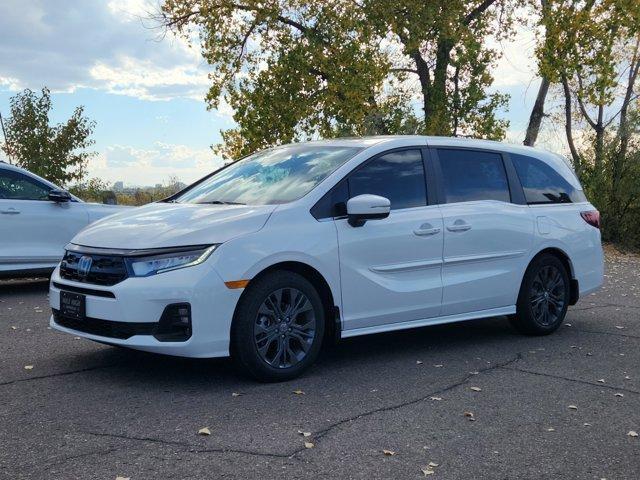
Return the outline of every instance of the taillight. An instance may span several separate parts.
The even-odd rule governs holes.
[[[580,212],[581,217],[589,224],[594,227],[599,229],[600,227],[600,215],[599,211],[595,210],[591,210],[593,211],[586,211]]]

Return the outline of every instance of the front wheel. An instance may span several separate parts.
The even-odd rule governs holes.
[[[231,350],[234,361],[242,371],[261,381],[283,381],[297,377],[315,361],[319,353],[325,328],[325,311],[320,296],[312,284],[302,276],[293,272],[277,271],[265,275],[252,282],[241,298],[237,308],[232,327]]]
[[[536,258],[529,266],[524,277],[518,299],[516,315],[510,318],[511,323],[519,332],[529,335],[547,335],[557,330],[562,323],[566,315],[570,294],[570,285],[569,274],[561,261],[553,255],[543,254]]]

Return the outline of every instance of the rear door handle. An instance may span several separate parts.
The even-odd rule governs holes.
[[[451,232],[460,232],[467,231],[471,229],[471,225],[470,225],[465,222],[459,221],[455,221],[454,224],[447,226],[447,230]]]
[[[0,211],[1,214],[7,214],[12,215],[19,214],[20,212],[20,211],[14,208],[8,208],[8,209]]]
[[[428,224],[424,224],[418,229],[414,230],[414,234],[418,236],[429,236],[434,235],[440,232],[441,230],[440,228],[436,227],[432,227],[432,225],[427,223]]]

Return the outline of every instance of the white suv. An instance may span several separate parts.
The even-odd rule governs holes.
[[[324,340],[495,316],[508,316],[516,329],[526,334],[545,335],[559,328],[569,305],[600,286],[604,277],[598,213],[587,200],[575,175],[559,156],[531,148],[464,139],[409,136],[336,140],[288,145],[259,152],[209,175],[167,200],[125,212],[91,225],[74,238],[51,282],[52,328],[98,341],[152,352],[191,357],[217,357],[231,355],[244,371],[263,381],[284,380],[298,375],[315,360]]]
[[[15,277],[37,275],[49,275],[59,263],[64,254],[64,247],[81,229],[96,220],[117,212],[126,207],[90,203],[86,203],[52,183],[24,169],[0,161],[0,277]]]

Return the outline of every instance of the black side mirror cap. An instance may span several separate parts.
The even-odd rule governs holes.
[[[67,202],[71,201],[72,197],[71,197],[70,193],[64,190],[52,189],[54,190],[49,191],[48,195],[48,199],[58,203]]]

